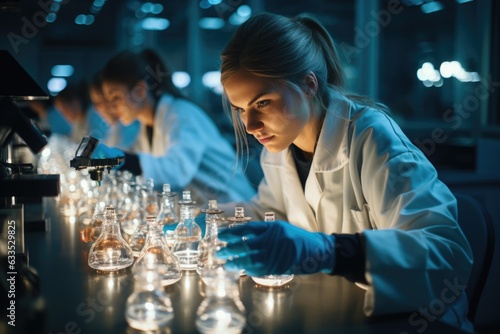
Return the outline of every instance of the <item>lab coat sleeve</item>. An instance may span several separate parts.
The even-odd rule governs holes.
[[[198,170],[206,148],[207,136],[204,130],[205,117],[197,117],[199,111],[194,111],[195,106],[183,101],[179,101],[171,105],[171,109],[160,122],[160,124],[155,124],[154,130],[165,136],[165,145],[162,155],[156,155],[148,153],[138,153],[140,163],[144,178],[154,178],[156,183],[160,184],[167,183],[171,184],[171,187],[177,191],[182,190],[191,182]]]
[[[375,230],[364,230],[366,253],[366,277],[370,285],[366,294],[365,311],[368,315],[419,310],[428,310],[438,304],[446,308],[459,299],[468,279],[472,263],[472,252],[465,237],[457,223],[457,213],[456,200],[450,191],[437,177],[437,173],[433,166],[419,150],[409,142],[395,123],[386,117],[361,135],[366,138],[360,142],[363,159],[360,169],[363,192],[370,209],[371,223]],[[434,314],[438,317],[443,314]]]

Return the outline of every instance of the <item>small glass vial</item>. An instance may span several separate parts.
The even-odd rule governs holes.
[[[155,216],[147,216],[148,233],[146,243],[135,263],[133,269],[135,273],[150,270],[155,270],[160,273],[161,286],[167,286],[175,283],[181,279],[182,275],[180,265],[176,257],[174,256],[165,242],[163,236],[163,226],[157,221]]]
[[[104,221],[102,227],[102,231],[99,237],[92,245],[89,252],[88,263],[91,268],[104,271],[115,271],[126,268],[132,265],[134,261],[132,250],[125,240],[122,237],[119,223],[117,219],[117,215],[113,207],[107,207],[104,214]]]
[[[250,217],[245,216],[245,212],[244,207],[235,207],[235,213],[234,217],[229,217],[226,219],[229,223],[229,227],[231,227],[249,222],[252,218]]]
[[[170,184],[163,184],[163,191],[161,195],[161,202],[160,209],[159,213],[157,217],[157,221],[164,227],[170,225],[174,225],[179,223],[179,218],[175,210],[175,198],[177,195],[173,192],[171,192],[171,188]],[[164,231],[164,235],[166,242],[169,247],[172,247],[175,241],[175,229],[169,229]]]
[[[211,279],[207,281],[205,293],[205,298],[202,302],[197,310],[195,323],[198,330],[202,333],[240,333],[245,325],[246,321],[245,308],[239,297],[239,292],[235,277],[221,268],[216,269],[218,270],[213,271]]]
[[[261,285],[271,287],[277,287],[282,286],[290,282],[294,277],[293,273],[290,275],[274,275],[256,276],[252,276],[253,281]],[[265,222],[275,222],[275,212],[265,212]]]
[[[222,219],[220,215],[225,211],[220,209],[217,206],[217,200],[209,200],[207,209],[200,210],[205,213],[206,229],[205,235],[199,245],[199,256],[196,271],[203,279],[206,275],[205,274],[206,270],[211,270],[223,265],[225,261],[218,260],[215,256],[215,252],[221,247],[223,242],[218,239],[218,225]]]
[[[182,270],[195,270],[197,266],[198,256],[198,247],[201,240],[201,230],[199,226],[195,221],[194,212],[195,201],[191,200],[191,191],[183,191],[183,199],[179,202],[181,214],[181,220],[175,231],[175,242],[173,246],[172,251],[179,261]]]
[[[163,329],[168,326],[174,317],[174,313],[170,298],[163,290],[161,283],[160,274],[156,271],[157,267],[154,269],[139,271],[135,274],[134,292],[127,298],[125,316],[130,327],[143,331],[153,331]]]

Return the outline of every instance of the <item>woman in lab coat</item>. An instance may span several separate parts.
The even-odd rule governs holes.
[[[142,174],[144,178],[153,178],[156,185],[169,183],[174,191],[191,190],[192,196],[202,206],[209,198],[221,201],[247,200],[255,194],[255,189],[235,166],[236,162],[235,150],[222,136],[212,121],[199,106],[183,97],[172,83],[171,74],[166,68],[159,56],[151,50],[145,50],[141,53],[122,52],[110,59],[102,71],[103,93],[110,106],[111,112],[115,114],[123,124],[128,125],[137,120],[142,124],[132,152],[125,152],[102,145],[98,146],[93,156],[107,157],[125,155],[124,168],[136,174]]]
[[[252,17],[241,25],[222,53],[221,76],[225,98],[232,114],[235,127],[256,137],[264,146],[261,157],[264,178],[255,197],[245,205],[247,215],[261,221],[266,211],[274,211],[280,222],[253,222],[220,231],[219,238],[229,244],[217,253],[226,263],[227,269],[245,269],[249,275],[326,273],[345,277],[366,289],[364,311],[368,315],[418,311],[427,314],[427,319],[439,319],[465,329],[472,329],[467,317],[467,300],[464,291],[472,265],[472,252],[457,222],[456,200],[447,187],[437,179],[437,172],[419,149],[414,146],[388,114],[384,106],[359,96],[343,93],[343,77],[340,62],[332,39],[318,21],[306,15],[291,18],[265,13]],[[412,321],[426,320],[417,314]]]

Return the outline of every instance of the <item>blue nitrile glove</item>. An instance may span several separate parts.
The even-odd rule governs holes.
[[[119,149],[111,147],[109,147],[99,142],[93,152],[92,157],[92,158],[97,159],[116,158],[120,157],[124,157],[125,155],[123,151]]]
[[[217,252],[216,256],[227,261],[225,265],[228,270],[239,270],[244,269],[249,276],[260,276],[272,274],[310,274],[318,272],[332,273],[335,263],[335,236],[319,232],[310,232],[284,221],[276,221],[274,222],[251,222],[220,230],[218,236],[220,240],[228,242],[227,246]]]
[[[92,156],[90,156],[94,159],[109,159],[113,158],[124,157],[125,155],[123,151],[119,149],[111,147],[109,147],[99,142],[94,150]],[[122,167],[124,163],[123,161],[122,163],[112,168],[117,169],[118,169]]]

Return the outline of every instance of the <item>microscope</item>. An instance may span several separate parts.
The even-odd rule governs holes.
[[[27,146],[33,154],[39,153],[47,143],[47,139],[32,122],[19,106],[27,101],[36,100],[45,100],[49,97],[44,91],[7,50],[0,50],[0,114],[2,115],[0,125],[0,237],[2,236],[6,221],[16,221],[16,252],[24,254],[24,230],[46,230],[46,224],[41,207],[41,198],[47,196],[58,196],[60,190],[59,175],[37,175],[32,164],[25,161],[16,153]],[[22,199],[29,199],[31,210],[27,210]],[[30,217],[34,217],[33,224],[28,223],[26,212]],[[36,210],[37,214],[33,214]]]
[[[50,196],[58,196],[60,190],[59,175],[39,175],[35,173],[34,166],[19,156],[18,151],[27,147],[34,154],[39,153],[47,143],[47,139],[32,122],[30,118],[22,111],[20,106],[26,101],[35,100],[45,100],[49,97],[7,50],[0,50],[0,208],[0,304],[5,309],[14,299],[8,299],[15,283],[15,301],[19,308],[19,314],[38,314],[42,311],[34,305],[40,305],[40,285],[37,273],[29,264],[28,252],[25,247],[24,232],[34,230],[45,231],[47,222],[44,217],[44,209],[41,197]]]
[[[94,159],[91,158],[92,155],[99,142],[99,140],[91,136],[83,138],[80,144],[77,149],[75,156],[70,162],[70,166],[76,169],[76,170],[89,169],[89,174],[91,179],[98,182],[99,186],[102,180],[104,170],[107,169],[109,173],[112,168],[119,165],[123,162],[125,158],[123,157],[114,158]]]

